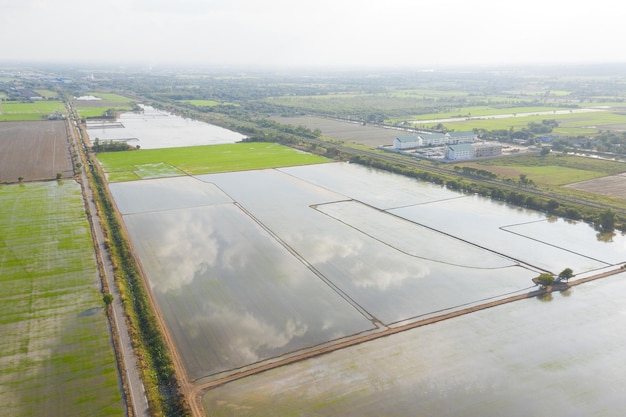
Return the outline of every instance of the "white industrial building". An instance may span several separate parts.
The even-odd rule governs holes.
[[[474,149],[472,144],[457,144],[453,145],[447,145],[445,155],[446,159],[453,160],[457,160],[472,159],[474,156]]]
[[[422,141],[421,136],[415,135],[411,135],[409,136],[403,136],[395,138],[393,144],[394,149],[400,150],[416,148],[421,146]]]
[[[466,143],[449,145],[446,147],[445,156],[447,160],[461,160],[485,157],[491,157],[501,155],[502,151],[502,144],[491,142],[481,142],[479,143]]]
[[[466,131],[462,132],[448,132],[444,134],[440,133],[427,133],[419,135],[400,136],[394,139],[393,148],[397,150],[401,150],[410,149],[427,146],[444,146],[450,144],[456,144],[471,143],[477,140],[477,135],[471,131]]]

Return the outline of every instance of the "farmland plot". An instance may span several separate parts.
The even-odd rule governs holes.
[[[623,371],[626,354],[626,318],[623,303],[626,281],[623,274],[540,300],[534,298],[500,306],[415,329],[229,383],[206,392],[203,401],[207,416],[257,417],[270,415],[281,416],[356,417],[456,416],[513,417],[540,416],[568,417],[573,416],[594,416],[621,417],[626,406],[626,400],[620,387],[626,385],[626,375]]]
[[[358,123],[311,116],[287,117],[277,117],[272,119],[283,124],[288,124],[296,126],[300,125],[305,126],[312,130],[316,129],[320,129],[324,136],[346,141],[358,143],[373,147],[384,145],[391,145],[396,137],[407,133],[394,129],[390,129]]]
[[[65,121],[39,121],[37,122],[6,122],[0,123],[0,182],[18,182],[18,178],[22,177],[25,181],[46,180],[55,179],[58,173],[64,178],[69,178],[73,176],[73,168],[68,143]]]
[[[53,182],[0,186],[0,280],[2,291],[0,295],[0,397],[3,415],[20,416],[122,416],[124,412],[119,389],[117,369],[103,307],[89,226],[85,218],[80,187],[73,181],[63,183]]]
[[[556,221],[538,213],[353,164],[332,163],[159,179],[111,184],[111,191],[122,214],[157,304],[191,379],[198,385],[232,372],[277,360],[359,335],[369,334],[530,291],[534,286],[530,280],[545,270],[557,274],[568,266],[580,277],[622,264],[625,239],[616,235],[611,242],[599,240],[587,225]],[[342,372],[333,374],[336,380],[343,380]]]
[[[368,188],[358,187],[367,169],[355,166],[337,184],[353,183],[352,191],[346,194],[339,194],[332,200],[318,198],[319,190],[338,190],[331,181],[323,188],[299,179],[297,174],[308,170],[319,171],[313,165],[261,172],[202,175],[197,178],[217,185],[242,206],[258,221],[267,227],[294,252],[299,254],[337,288],[346,293],[356,308],[366,311],[368,316],[387,325],[422,317],[487,298],[528,288],[533,272],[518,265],[515,261],[503,258],[460,241],[446,238],[438,233],[410,222],[400,220],[375,208],[369,208],[362,203],[352,202],[351,196],[376,194],[376,190],[383,189],[371,177]],[[387,189],[388,201],[417,200],[425,196],[420,183],[413,181],[415,196]],[[449,256],[428,258],[428,245],[444,247]],[[455,254],[475,250],[475,261],[457,259]],[[335,164],[324,164],[331,173]],[[393,233],[398,230],[404,230],[402,234]],[[450,192],[447,199],[456,195]]]
[[[102,141],[112,140],[117,141],[124,141],[134,146],[138,146],[142,149],[157,149],[188,146],[234,143],[242,140],[245,136],[227,129],[196,120],[187,119],[147,106],[142,106],[143,111],[139,113],[126,112],[121,114],[117,120],[118,126],[107,126],[98,121],[87,125],[87,132],[92,143],[98,138]]]
[[[323,164],[297,167],[170,178],[111,184],[111,190],[124,219],[158,305],[192,379],[198,379],[352,335],[375,330],[372,323],[390,327],[529,290],[538,265],[558,273],[566,265],[585,272],[606,267],[617,258],[593,259],[567,245],[559,247],[559,242],[541,243],[532,230],[500,230],[507,226],[546,220],[543,214],[499,206],[485,212],[495,219],[485,223],[481,216],[489,205],[443,188],[349,164]],[[413,219],[413,211],[422,208],[443,213],[450,203],[457,212],[448,221],[453,227],[461,218],[474,227],[465,234],[440,226],[436,218]]]
[[[39,121],[47,119],[48,116],[56,112],[65,113],[65,104],[61,101],[49,101],[38,101],[29,103],[11,102],[0,103],[0,121]]]
[[[243,212],[222,192],[215,189],[208,193],[198,192],[188,208],[181,208],[175,196],[179,192],[171,184],[181,184],[181,178],[150,180],[150,188],[139,194],[127,191],[141,186],[140,182],[115,184],[111,191],[123,212],[134,213],[125,215],[124,219],[160,309],[173,335],[190,377],[194,379],[247,365],[279,355],[317,345],[352,334],[374,329],[373,323],[316,276],[315,272],[289,253],[271,234]],[[187,189],[195,182],[197,190],[211,190],[208,184],[186,177]],[[142,202],[151,190],[153,195],[146,200],[155,204],[150,208]]]
[[[626,174],[620,174],[618,175],[608,176],[591,180],[576,182],[565,186],[567,187],[584,191],[626,199]]]

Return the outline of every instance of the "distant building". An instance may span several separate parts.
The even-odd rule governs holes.
[[[393,147],[398,150],[409,149],[428,146],[444,146],[450,144],[456,144],[471,143],[477,140],[477,135],[471,131],[466,131],[462,132],[434,133],[427,133],[420,135],[401,136],[396,138],[394,141]]]
[[[438,133],[433,133],[431,134],[426,134],[422,136],[423,141],[422,142],[422,146],[442,146],[448,143],[449,138],[446,134]]]
[[[447,146],[445,155],[447,160],[461,160],[477,158],[498,156],[502,154],[502,145],[494,142],[482,142],[478,143],[466,143],[451,145]]]
[[[492,142],[483,142],[479,143],[473,143],[474,151],[474,158],[489,157],[498,156],[502,154],[502,146],[500,143]]]
[[[400,150],[405,149],[410,149],[422,146],[422,140],[421,136],[413,135],[409,135],[411,136],[407,136],[395,137],[393,145],[394,149]]]
[[[453,160],[457,160],[472,159],[474,156],[474,149],[472,144],[463,143],[465,144],[448,145],[446,149],[446,159]]]
[[[454,131],[446,133],[448,137],[448,143],[450,144],[471,143],[475,142],[478,138],[477,134],[472,131],[463,131],[459,132]]]

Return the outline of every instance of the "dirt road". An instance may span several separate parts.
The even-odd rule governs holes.
[[[93,198],[93,194],[86,173],[87,162],[81,153],[81,180],[85,201],[87,205],[89,220],[92,227],[92,232],[98,261],[102,266],[104,275],[109,291],[115,298],[111,306],[113,321],[110,325],[115,327],[113,331],[118,340],[117,347],[123,363],[119,368],[124,369],[124,375],[120,376],[125,379],[130,398],[126,399],[128,407],[132,407],[132,415],[139,417],[151,417],[144,387],[138,372],[136,359],[126,324],[125,315],[121,299],[114,281],[113,265],[110,261],[102,229]],[[68,128],[73,144],[77,147],[82,146],[77,139],[72,120],[70,118]]]

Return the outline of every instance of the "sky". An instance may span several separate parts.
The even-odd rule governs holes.
[[[514,2],[502,0],[209,0],[0,0],[0,62],[87,63],[128,63],[144,65],[199,64],[218,66],[284,67],[384,67],[435,68],[445,66],[476,66],[510,64],[565,64],[626,62],[625,49],[622,44],[626,37],[626,7],[614,0],[527,0]]]

